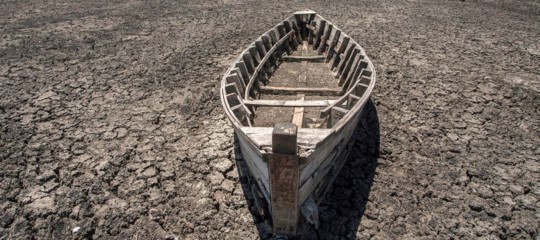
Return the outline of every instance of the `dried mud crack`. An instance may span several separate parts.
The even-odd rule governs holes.
[[[321,207],[321,228],[308,230],[309,239],[400,239],[404,238],[505,239],[539,239],[540,151],[540,70],[540,4],[536,1],[507,1],[471,0],[463,1],[376,1],[299,2],[295,1],[208,1],[201,3],[182,1],[139,2],[79,1],[4,1],[0,3],[0,198],[0,239],[251,239],[268,237],[261,220],[251,213],[237,171],[232,128],[223,115],[217,91],[220,77],[233,59],[258,36],[294,11],[309,8],[328,18],[362,45],[375,65],[378,78],[371,105],[358,127],[356,141],[350,157]]]

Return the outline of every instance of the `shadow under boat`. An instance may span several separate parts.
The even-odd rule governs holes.
[[[307,226],[303,235],[295,238],[316,239],[332,239],[337,238],[356,239],[356,234],[366,207],[379,156],[380,134],[379,121],[376,108],[371,98],[365,105],[355,130],[355,135],[351,139],[354,143],[343,168],[338,174],[319,206],[319,216],[320,226],[316,229],[312,226]],[[245,181],[241,181],[244,195],[261,239],[272,239],[272,232],[269,227],[271,222],[270,215],[266,209],[254,200],[254,193]],[[234,150],[236,165],[243,159],[236,133],[234,139]]]

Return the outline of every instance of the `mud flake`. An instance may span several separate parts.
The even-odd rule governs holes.
[[[124,200],[120,198],[114,197],[116,198],[112,198],[106,201],[107,205],[111,206],[111,207],[119,209],[124,210],[128,207],[128,203]]]
[[[33,209],[37,211],[44,211],[51,210],[54,208],[55,202],[53,197],[44,197],[34,200],[32,203],[28,204],[28,207]]]
[[[33,121],[34,116],[33,114],[29,114],[21,116],[21,124],[26,125]]]
[[[224,178],[223,174],[215,172],[212,172],[208,177],[209,181],[210,179],[211,184],[216,186],[221,184],[223,182]]]
[[[156,171],[155,167],[150,167],[146,168],[142,173],[142,176],[146,178],[149,178],[153,177],[157,175],[157,171]]]
[[[103,133],[103,139],[106,140],[110,140],[114,139],[117,135],[117,133],[115,132],[108,132],[110,131]]]
[[[457,134],[453,133],[448,133],[447,136],[451,141],[456,141],[460,138],[459,137]]]
[[[118,128],[113,131],[115,131],[117,135],[116,137],[119,139],[123,138],[127,135],[128,131],[126,128]]]
[[[144,189],[145,185],[145,181],[143,180],[138,180],[134,181],[131,185],[129,189],[132,191],[138,191]]]
[[[227,158],[221,158],[219,159],[218,159],[212,163],[212,167],[218,171],[224,173],[229,170],[232,166],[233,165],[231,161]]]
[[[229,192],[233,192],[235,187],[235,182],[234,182],[230,180],[226,179],[222,182],[221,186],[225,191]]]
[[[50,90],[48,91],[47,91],[40,95],[37,100],[39,101],[43,100],[56,96],[56,93],[54,91]]]
[[[50,181],[46,183],[42,186],[42,191],[46,193],[49,193],[55,189],[59,186],[59,183],[54,181]]]

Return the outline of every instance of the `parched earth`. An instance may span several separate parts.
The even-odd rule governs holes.
[[[421,0],[339,1],[213,1],[23,1],[3,0],[0,6],[0,239],[241,239],[268,238],[261,219],[251,213],[236,172],[233,132],[220,107],[218,91],[220,77],[234,57],[263,32],[296,10],[309,8],[318,12],[344,30],[363,46],[376,67],[378,83],[358,129],[357,143],[346,165],[321,207],[321,228],[308,231],[307,239],[334,239],[540,239],[540,2],[533,0],[482,0],[448,1]]]

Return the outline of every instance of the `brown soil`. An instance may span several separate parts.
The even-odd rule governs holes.
[[[234,167],[233,132],[220,107],[218,86],[221,75],[238,54],[262,33],[293,12],[309,7],[337,25],[363,46],[375,65],[378,81],[365,115],[359,124],[357,141],[350,158],[321,207],[321,229],[309,231],[310,238],[331,239],[377,238],[474,239],[538,239],[540,184],[540,93],[540,2],[532,0],[494,1],[490,0],[440,1],[421,0],[339,1],[316,1],[308,5],[290,1],[206,1],[202,4],[185,1],[8,1],[0,2],[0,239],[153,239],[250,239],[267,236],[258,217],[250,212]]]

